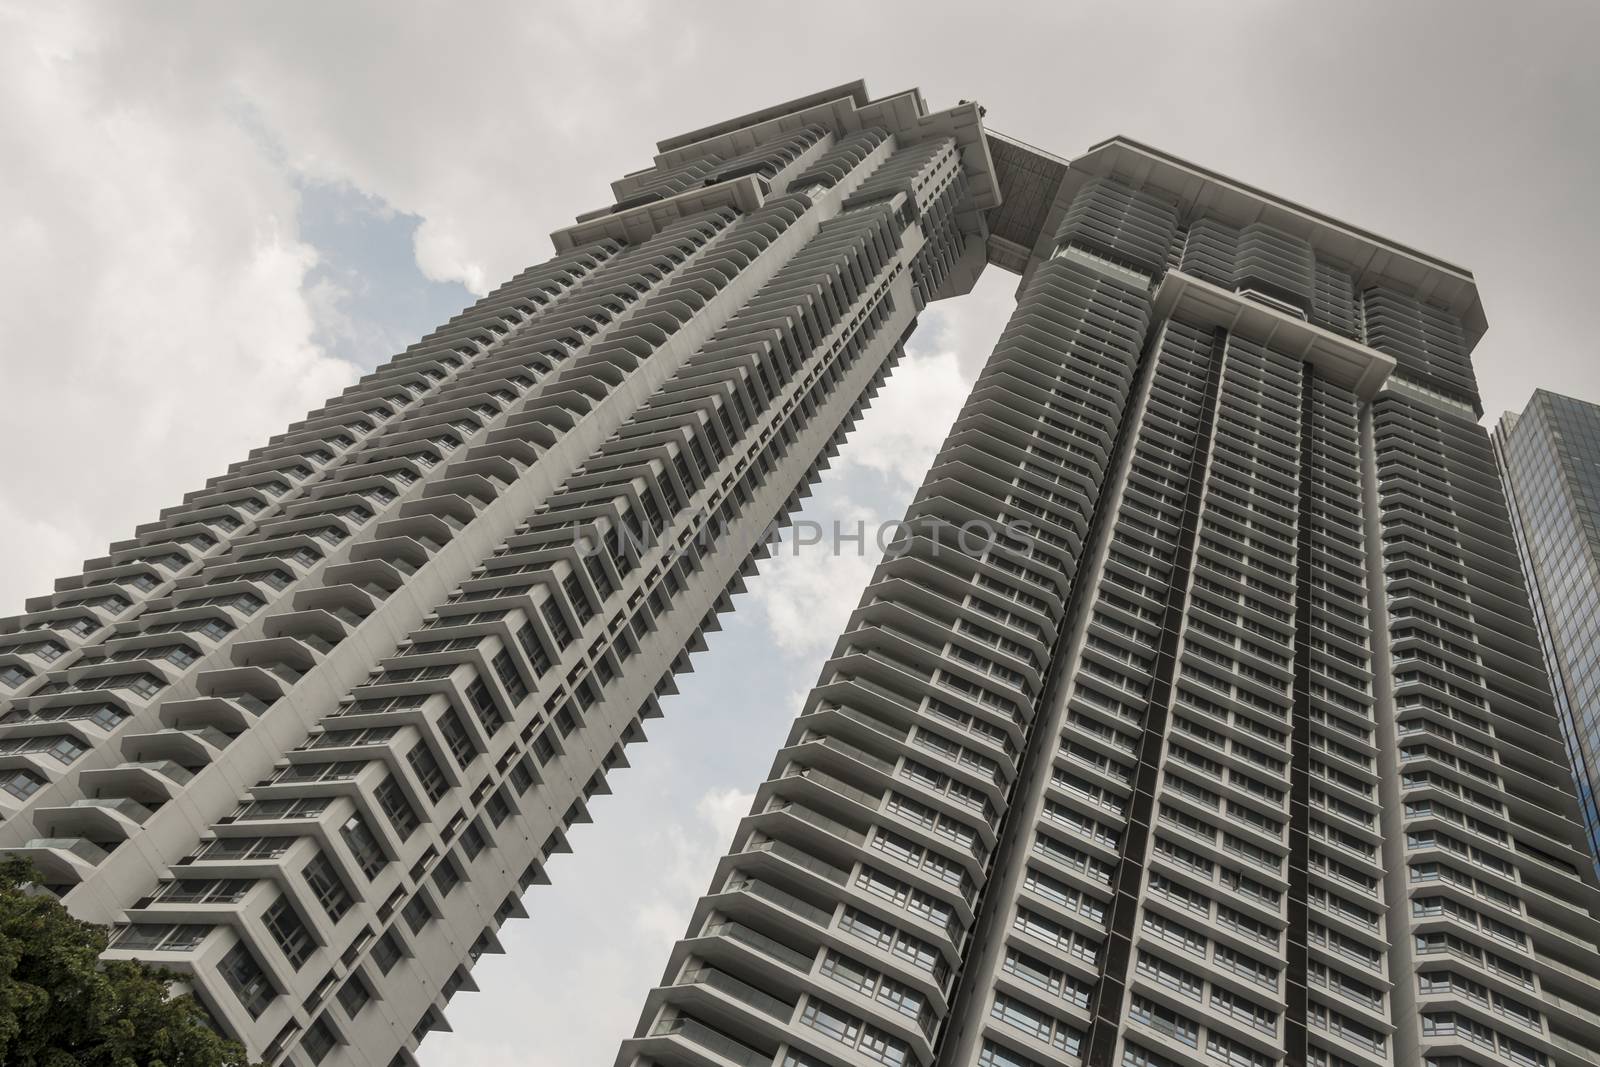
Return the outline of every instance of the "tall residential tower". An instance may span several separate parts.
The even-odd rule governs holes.
[[[148,959],[184,972],[220,1027],[269,1065],[404,1065],[510,914],[623,755],[761,552],[768,528],[796,504],[891,368],[926,301],[967,291],[984,263],[983,216],[998,200],[977,105],[930,113],[914,90],[872,102],[858,83],[662,143],[654,167],[614,182],[615,202],[554,235],[557,257],[521,274],[197,491],[0,625],[0,849],[31,858],[74,914],[117,925],[110,955]]]
[[[1126,139],[1106,141],[1069,163],[990,134],[1002,206],[990,214],[989,258],[1022,274],[1015,310],[906,516],[906,533],[875,572],[648,1001],[616,1067],[1043,1067],[1060,1064],[1100,1067],[1567,1067],[1600,1063],[1598,894],[1470,361],[1485,324],[1472,277],[1460,268]],[[976,519],[1006,531],[988,542],[959,536]]]
[[[1017,309],[713,882],[617,1063],[730,1067],[1112,1064],[1155,1066],[1594,1064],[1597,894],[1468,356],[1485,322],[1465,271],[1127,140],[1110,140],[1070,163],[986,131],[975,103],[931,113],[916,90],[874,100],[855,82],[661,142],[652,165],[613,183],[614,203],[554,235],[556,251],[0,625],[0,848],[31,857],[74,913],[117,924],[112,951],[182,970],[220,1025],[272,1066],[403,1067],[564,838],[744,577],[892,366],[926,302],[966,292],[988,262],[1021,275]]]
[[[1505,414],[1495,432],[1494,441],[1536,620],[1539,627],[1591,851],[1600,858],[1600,664],[1600,406],[1539,389],[1523,412]]]

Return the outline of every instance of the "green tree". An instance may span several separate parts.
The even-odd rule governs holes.
[[[244,1048],[212,1031],[204,1007],[191,995],[171,996],[170,985],[182,976],[138,962],[101,962],[99,957],[108,944],[106,929],[72,917],[57,899],[34,888],[38,876],[27,861],[12,857],[0,861],[0,1064],[4,1067],[249,1067]]]

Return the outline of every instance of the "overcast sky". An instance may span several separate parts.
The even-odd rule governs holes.
[[[65,574],[516,270],[550,256],[547,233],[607,200],[607,182],[648,163],[655,140],[859,76],[876,96],[919,85],[935,109],[968,97],[986,104],[988,126],[1066,156],[1120,132],[1471,268],[1478,276],[1491,328],[1475,357],[1491,419],[1542,386],[1600,401],[1593,314],[1600,140],[1599,7],[1587,2],[1283,3],[1256,0],[1175,3],[673,4],[13,4],[0,1],[0,608],[8,613]],[[564,855],[502,937],[511,954],[483,959],[475,973],[483,992],[457,995],[450,1033],[426,1041],[423,1064],[547,1067],[610,1063],[779,740],[874,562],[802,552],[772,560],[650,732]],[[994,272],[962,303],[929,309],[912,350],[807,508],[817,518],[898,517],[1002,322],[1014,279]]]

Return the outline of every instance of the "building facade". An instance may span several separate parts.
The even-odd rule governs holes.
[[[1538,625],[1591,852],[1600,857],[1600,681],[1600,406],[1538,389],[1522,413],[1505,413],[1495,431],[1494,442],[1536,621]]]
[[[930,112],[916,90],[874,100],[855,82],[660,142],[651,166],[613,182],[614,202],[553,235],[556,258],[528,269],[0,625],[0,848],[30,857],[74,913],[116,925],[111,952],[179,969],[222,1027],[270,1065],[399,1067],[412,1055],[555,852],[745,577],[897,360],[924,304],[966,292],[988,263],[1021,276],[1016,310],[710,886],[618,1065],[825,1065],[1561,1065],[1596,1062],[1597,892],[1469,359],[1484,322],[1471,276],[1458,268],[1122,138],[1069,162],[985,130],[977,104]]]
[[[1469,356],[1486,325],[1471,276],[1459,268],[1126,139],[1106,141],[1069,163],[990,133],[1002,205],[987,214],[989,260],[1022,275],[1015,310],[907,513],[905,534],[877,568],[647,1003],[616,1067],[1047,1067],[1448,1067],[1600,1064],[1594,975],[1600,972],[1600,900]],[[960,536],[977,520],[1001,531],[988,540]]]
[[[405,1065],[505,921],[615,767],[757,559],[895,363],[924,303],[967,290],[983,265],[982,216],[997,200],[977,106],[930,113],[915,91],[872,101],[857,84],[663,143],[654,167],[615,182],[615,202],[554,235],[556,258],[526,270],[219,477],[0,625],[0,849],[30,858],[75,915],[115,924],[110,957],[146,959],[182,971],[219,1026],[269,1065]]]

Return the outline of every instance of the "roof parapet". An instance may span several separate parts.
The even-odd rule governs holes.
[[[1450,311],[1462,321],[1470,349],[1488,328],[1473,276],[1468,270],[1120,135],[1100,142],[1070,162],[1005,135],[990,133],[1005,205],[991,216],[990,262],[1026,275],[1028,263],[1051,255],[1051,238],[1075,192],[1091,177],[1111,178],[1137,188],[1155,188],[1177,200],[1184,221],[1207,215],[1238,226],[1260,221],[1304,239],[1317,251],[1350,267],[1358,285],[1388,284]],[[1041,202],[1047,193],[1052,199],[1048,205]]]
[[[850,100],[857,107],[865,106],[869,101],[864,79],[857,79],[834,87],[800,97],[660,141],[656,145],[658,152],[663,154],[740,130],[830,105],[837,101]]]
[[[747,175],[715,185],[692,189],[665,199],[644,204],[618,212],[589,216],[570,226],[551,233],[551,240],[559,254],[610,237],[627,244],[637,244],[648,239],[677,220],[720,207],[731,207],[742,213],[749,213],[764,204],[765,194],[758,176]]]
[[[729,159],[808,125],[820,125],[839,138],[869,127],[880,127],[893,134],[902,147],[935,138],[949,137],[956,141],[975,208],[982,213],[999,206],[1000,193],[982,121],[982,107],[969,100],[930,114],[920,90],[912,89],[870,100],[863,81],[857,80],[658,142],[658,153],[651,167],[636,171],[611,184],[615,195],[624,200],[634,192],[639,180],[658,169],[678,166],[711,155]],[[600,221],[606,208],[580,217],[579,222]],[[567,233],[577,228],[568,227],[558,232]]]

